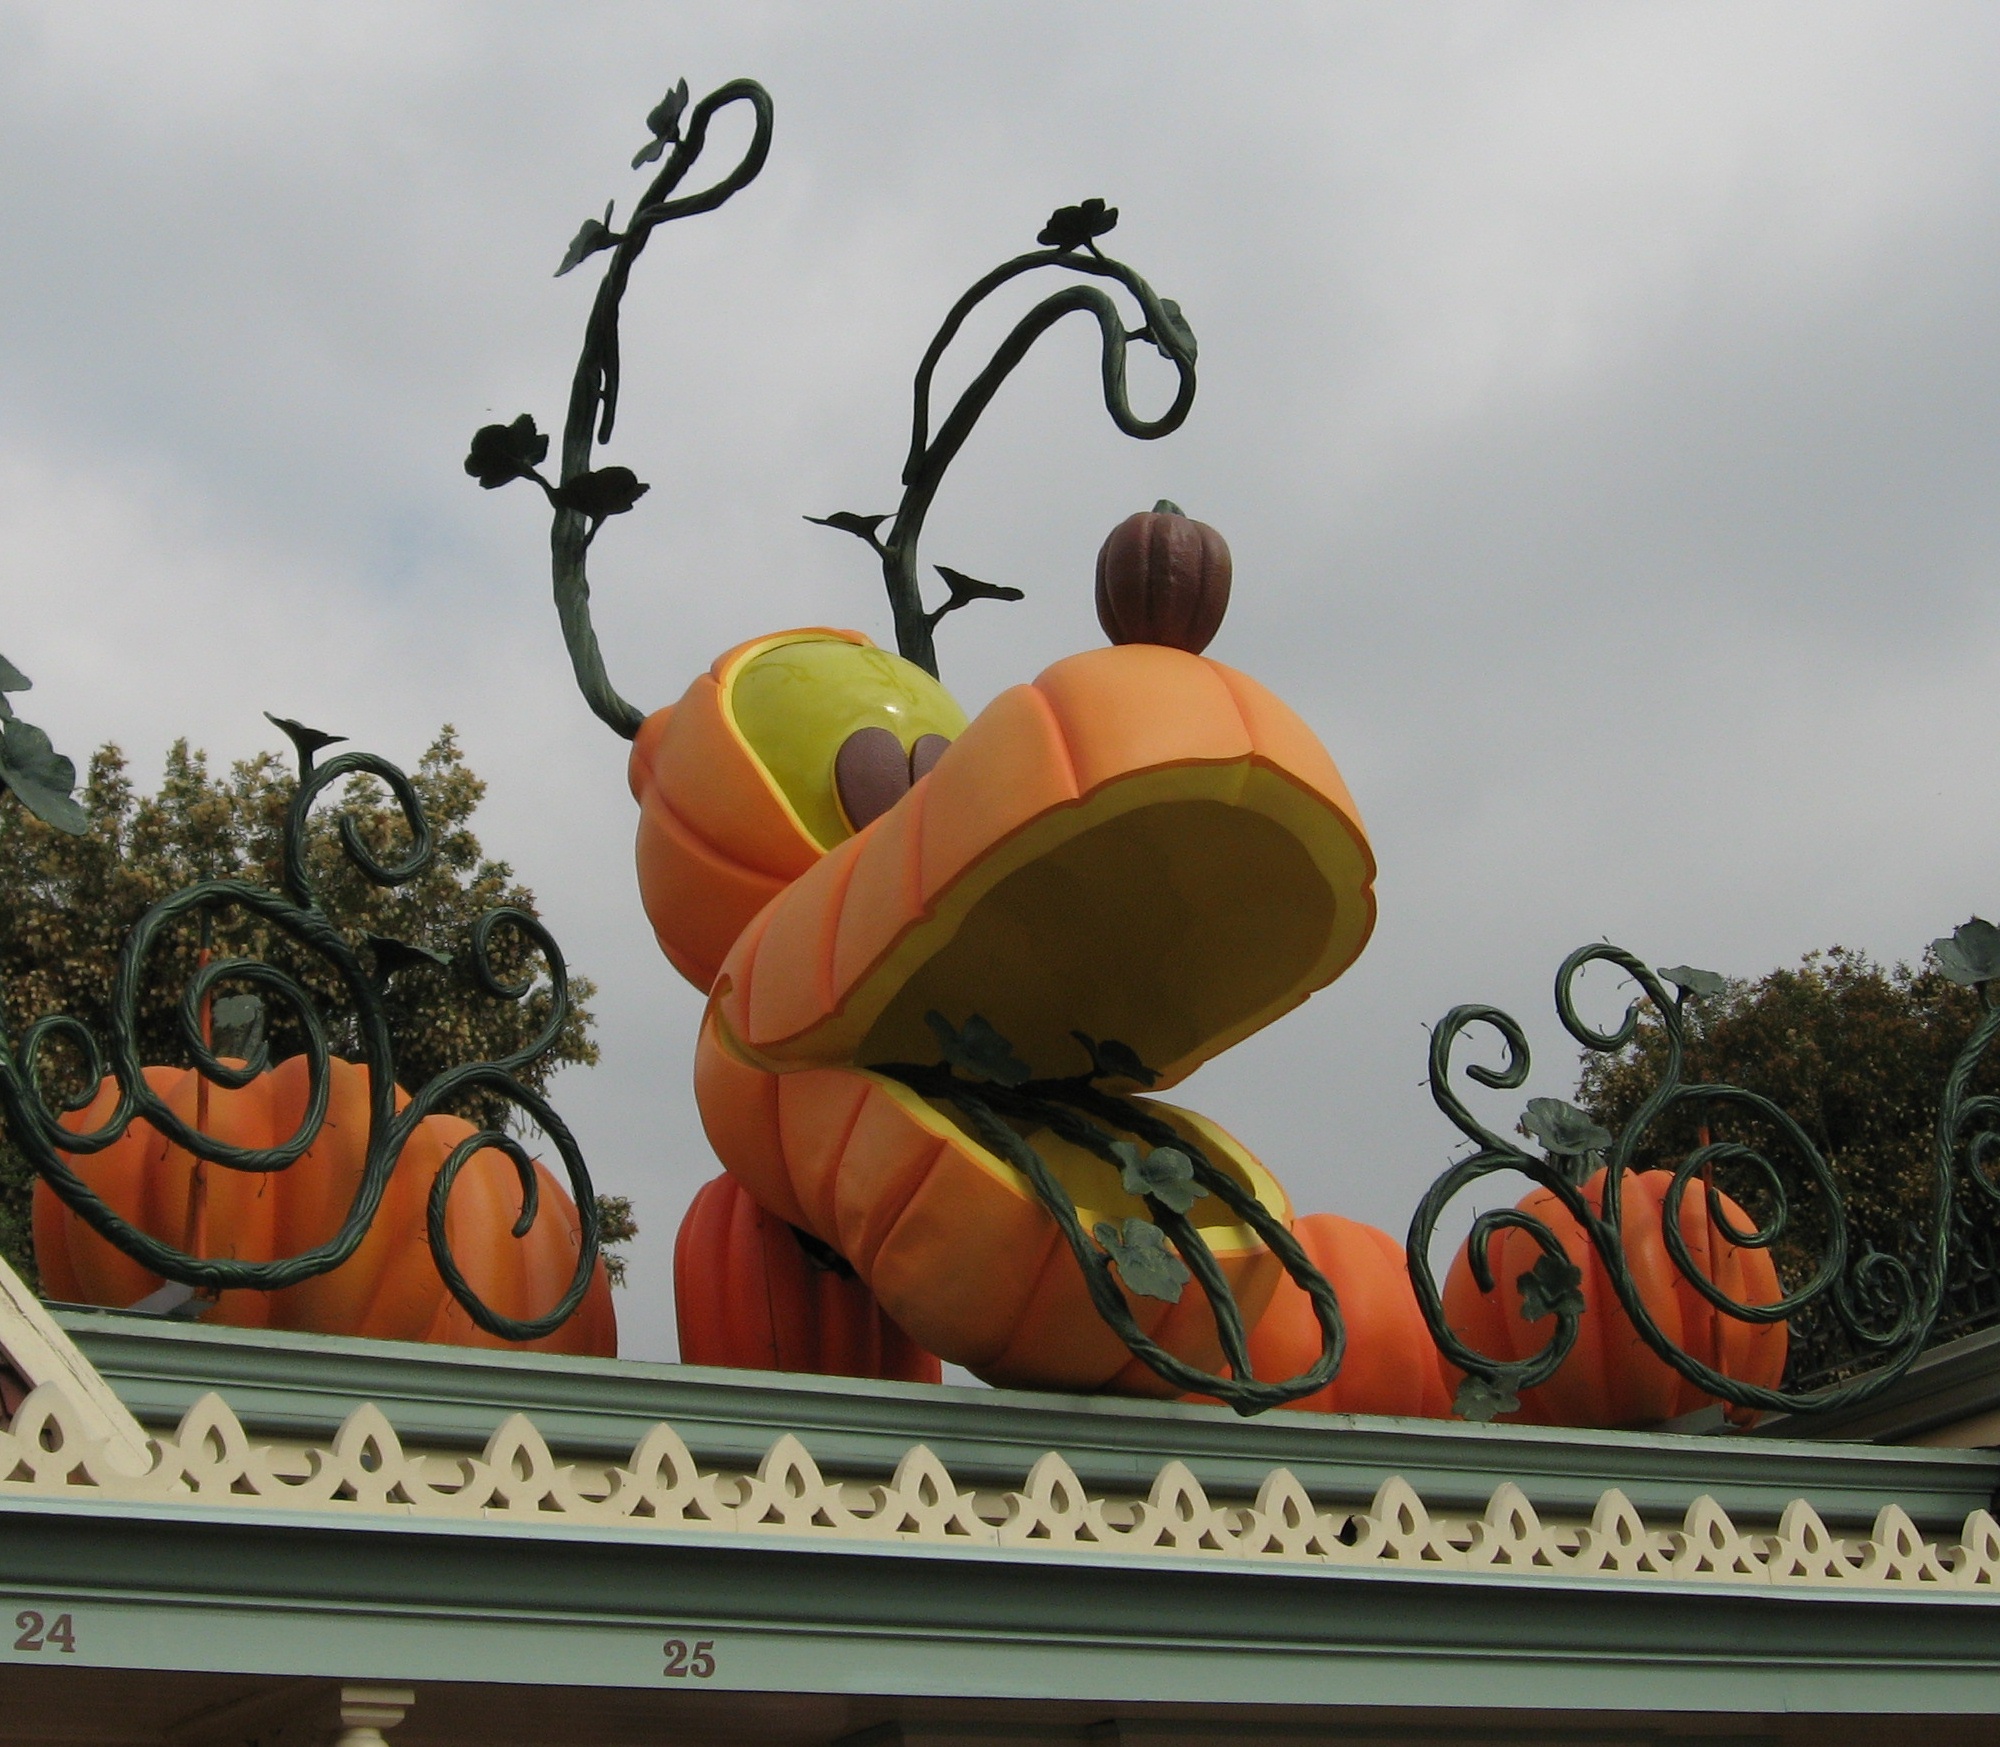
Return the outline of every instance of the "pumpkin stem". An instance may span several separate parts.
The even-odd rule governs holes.
[[[1179,516],[1185,516],[1186,512],[1176,502],[1163,498],[1156,502],[1153,513],[1158,514],[1169,514]]]

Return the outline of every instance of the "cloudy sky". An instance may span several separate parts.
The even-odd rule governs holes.
[[[911,366],[957,291],[1032,239],[1052,206],[1100,193],[1123,210],[1115,249],[1184,307],[1201,340],[1201,393],[1183,431],[1154,445],[1119,438],[1096,403],[1094,330],[1067,323],[1012,380],[945,487],[925,555],[1029,592],[947,622],[943,674],[968,708],[1098,637],[1088,588],[1096,545],[1122,515],[1169,495],[1228,536],[1236,599],[1213,653],[1260,676],[1316,726],[1350,780],[1381,859],[1381,926],[1344,981],[1189,1082],[1185,1097],[1242,1135],[1299,1201],[1400,1228],[1454,1139],[1423,1090],[1424,1025],[1465,999],[1512,1007],[1540,1045],[1534,1092],[1568,1091],[1575,1058],[1548,1016],[1548,979],[1569,947],[1605,935],[1649,957],[1751,975],[1836,940],[1896,959],[2000,896],[1992,796],[2000,557],[2000,10],[1973,5],[1266,4],[118,5],[0,4],[0,544],[9,655],[36,679],[32,716],[74,754],[115,738],[149,782],[176,734],[227,760],[272,743],[262,709],[303,717],[407,763],[448,720],[491,787],[482,835],[532,885],[577,968],[597,981],[603,1067],[557,1086],[602,1183],[636,1198],[646,1233],[622,1312],[628,1353],[671,1354],[670,1239],[689,1192],[713,1171],[687,1086],[698,1000],[658,957],[635,896],[623,749],[573,693],[547,594],[545,512],[525,490],[482,495],[459,468],[473,426],[525,410],[558,424],[596,270],[549,276],[580,219],[634,193],[643,115],[674,80],[762,79],[778,108],[769,170],[723,211],[658,236],[626,302],[625,405],[612,450],[655,488],[595,549],[599,620],[617,683],[643,707],[669,701],[723,647],[790,624],[845,623],[892,640],[868,554],[801,513],[892,507]]]

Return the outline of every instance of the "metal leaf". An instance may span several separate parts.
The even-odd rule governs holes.
[[[561,278],[594,253],[615,247],[620,238],[608,227],[615,202],[608,202],[602,219],[587,219],[573,238],[554,276]]]
[[[596,521],[629,511],[650,488],[627,467],[611,466],[582,473],[565,482],[554,494],[554,500],[561,507],[578,511]]]
[[[1119,215],[1117,209],[1108,207],[1102,198],[1093,197],[1076,205],[1056,209],[1036,240],[1043,245],[1067,251],[1075,249],[1115,228]]]
[[[1010,1042],[979,1014],[970,1015],[962,1029],[955,1029],[942,1014],[933,1009],[925,1014],[925,1021],[937,1038],[943,1059],[952,1066],[1005,1087],[1019,1086],[1032,1077],[1030,1068],[1013,1056]]]
[[[1186,1213],[1196,1200],[1206,1197],[1209,1191],[1195,1181],[1193,1163],[1187,1154],[1168,1146],[1144,1152],[1131,1142],[1114,1142],[1111,1149],[1120,1161],[1122,1183],[1127,1192],[1136,1196],[1149,1196],[1178,1213]]]
[[[1563,1100],[1537,1097],[1529,1101],[1520,1119],[1520,1130],[1540,1141],[1550,1155],[1574,1157],[1608,1149],[1615,1138],[1583,1111]]]
[[[1953,930],[1952,936],[1934,940],[1932,944],[1941,972],[1952,981],[1968,986],[1976,986],[2000,979],[2000,928],[1975,916]]]
[[[1523,1320],[1531,1323],[1562,1312],[1580,1316],[1587,1306],[1581,1292],[1582,1272],[1573,1262],[1543,1252],[1533,1267],[1518,1276],[1516,1284],[1521,1296],[1520,1313]]]
[[[646,125],[653,138],[633,158],[631,166],[635,170],[659,158],[668,144],[679,141],[679,121],[689,102],[689,88],[684,77],[646,117]]]
[[[1017,587],[990,584],[943,565],[935,567],[950,592],[950,598],[941,612],[954,610],[976,599],[990,599],[1004,601],[1018,601],[1025,598],[1024,591]]]
[[[1128,1080],[1150,1088],[1159,1080],[1159,1073],[1145,1064],[1132,1047],[1116,1039],[1096,1040],[1081,1031],[1072,1030],[1071,1034],[1088,1052],[1092,1065],[1092,1079]]]
[[[1178,354],[1192,363],[1198,359],[1198,346],[1195,336],[1178,303],[1170,299],[1161,299],[1160,314],[1150,325],[1150,336],[1162,355],[1170,358]]]
[[[550,439],[539,431],[532,415],[522,414],[510,423],[488,425],[476,430],[463,468],[486,489],[494,489],[529,473],[547,457]]]
[[[247,1062],[255,1060],[265,1038],[266,1010],[264,1001],[254,993],[218,997],[211,1007],[211,1046],[217,1055]]]
[[[311,728],[293,719],[280,718],[266,710],[265,717],[285,733],[294,745],[301,776],[311,771],[317,753],[329,745],[343,743],[347,737]]]
[[[389,937],[369,933],[365,939],[374,956],[377,982],[384,986],[394,977],[403,971],[427,965],[438,968],[448,967],[451,962],[450,956]]]
[[[888,514],[867,515],[855,512],[840,511],[824,517],[807,515],[803,518],[810,523],[850,533],[866,541],[879,552],[882,548],[879,533],[880,526],[891,518]]]
[[[1135,1294],[1177,1304],[1192,1275],[1184,1263],[1168,1249],[1165,1236],[1158,1227],[1145,1220],[1128,1217],[1120,1228],[1103,1221],[1095,1225],[1092,1233],[1111,1259],[1127,1287]]]
[[[1517,1395],[1504,1380],[1468,1373],[1459,1386],[1454,1399],[1454,1411],[1465,1420],[1482,1423],[1491,1421],[1499,1415],[1518,1411],[1520,1403]]]
[[[0,781],[43,823],[77,836],[88,830],[88,817],[72,797],[76,778],[75,766],[68,757],[55,752],[45,731],[11,716],[0,730]]]
[[[1699,999],[1717,998],[1727,993],[1728,979],[1717,973],[1684,965],[1658,968],[1658,974],[1665,980],[1681,989],[1684,996]]]

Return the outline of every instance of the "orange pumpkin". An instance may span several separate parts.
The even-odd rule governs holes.
[[[850,631],[808,629],[752,639],[718,658],[677,703],[648,716],[633,742],[628,777],[640,810],[636,857],[642,898],[663,952],[681,973],[706,993],[730,948],[759,910],[849,833],[831,781],[837,751],[855,731],[877,726],[895,733],[908,753],[928,734],[952,739],[965,727],[962,712],[931,676]]]
[[[116,1213],[160,1241],[186,1247],[191,1233],[205,1229],[207,1257],[268,1260],[308,1251],[336,1234],[363,1173],[369,1117],[368,1070],[337,1058],[331,1061],[327,1119],[312,1147],[282,1172],[252,1174],[201,1163],[141,1120],[105,1151],[67,1161]],[[479,1328],[444,1286],[426,1237],[428,1195],[437,1170],[474,1127],[454,1115],[434,1115],[418,1125],[391,1175],[375,1220],[354,1255],[329,1273],[279,1291],[226,1290],[205,1321],[491,1348],[514,1346]],[[568,1287],[582,1239],[577,1209],[553,1176],[538,1164],[539,1216],[524,1239],[511,1236],[521,1205],[518,1176],[506,1157],[490,1148],[473,1156],[459,1175],[447,1206],[447,1236],[459,1269],[486,1304],[523,1321],[546,1313]],[[307,1103],[306,1059],[294,1056],[237,1090],[203,1084],[194,1069],[147,1068],[147,1083],[175,1114],[192,1125],[204,1089],[207,1111],[203,1132],[240,1147],[274,1147],[296,1132]],[[36,1263],[50,1297],[124,1307],[157,1290],[163,1280],[106,1242],[38,1180],[33,1215]],[[615,1356],[617,1328],[602,1260],[578,1310],[559,1330],[527,1346],[554,1352]],[[100,1126],[116,1103],[116,1085],[107,1080],[89,1107],[64,1120],[78,1131]]]
[[[1452,1406],[1437,1352],[1411,1286],[1403,1244],[1381,1229],[1326,1212],[1298,1218],[1292,1233],[1336,1291],[1348,1337],[1339,1375],[1325,1388],[1288,1406],[1299,1411],[1448,1418]],[[1287,1277],[1280,1282],[1265,1313],[1250,1332],[1249,1353],[1257,1377],[1267,1380],[1299,1375],[1318,1359],[1323,1336],[1308,1295]]]
[[[1552,1230],[1582,1275],[1583,1310],[1573,1350],[1550,1380],[1521,1394],[1521,1411],[1504,1417],[1522,1422],[1614,1428],[1644,1427],[1700,1409],[1716,1400],[1669,1366],[1642,1341],[1584,1230],[1551,1191],[1537,1188],[1518,1204]],[[1664,1238],[1665,1195],[1673,1174],[1649,1170],[1623,1179],[1620,1213],[1623,1252],[1642,1301],[1661,1331],[1686,1353],[1731,1378],[1774,1389],[1783,1377],[1788,1345],[1785,1323],[1747,1323],[1719,1311],[1675,1268]],[[1461,1245],[1442,1294],[1448,1325],[1473,1349],[1502,1360],[1527,1359],[1544,1346],[1555,1324],[1522,1318],[1519,1280],[1543,1255],[1538,1245],[1523,1231],[1503,1228],[1488,1241],[1495,1290],[1482,1294],[1472,1273],[1469,1249]],[[1710,1215],[1703,1186],[1694,1182],[1681,1201],[1681,1229],[1691,1257],[1707,1278],[1740,1304],[1774,1304],[1783,1295],[1770,1254],[1734,1244]],[[1582,1187],[1592,1212],[1602,1212],[1604,1172],[1599,1170]],[[1726,1216],[1739,1231],[1754,1223],[1728,1197],[1720,1197]],[[1756,1411],[1730,1407],[1729,1418],[1754,1424]],[[1454,1390],[1462,1374],[1448,1365],[1446,1375]]]
[[[795,1229],[762,1210],[735,1179],[725,1174],[699,1189],[680,1227],[675,1252],[675,1296],[681,1360],[693,1364],[939,1383],[940,1363],[897,1328],[851,1271],[844,1274],[810,1259]]]
[[[868,1066],[936,1059],[925,1013],[983,1014],[1040,1074],[1076,1072],[1087,1064],[1073,1030],[1126,1041],[1171,1084],[1333,980],[1357,957],[1373,925],[1372,859],[1348,791],[1323,748],[1291,711],[1245,675],[1181,650],[1138,644],[1075,655],[995,700],[897,805],[828,851],[754,915],[716,977],[697,1057],[697,1098],[715,1151],[765,1208],[846,1256],[889,1315],[927,1349],[998,1383],[1169,1394],[1098,1319],[1060,1233],[1017,1171],[976,1142],[952,1114]],[[1263,1312],[1283,1270],[1212,1197],[1195,1211],[1250,1320]],[[1207,1303],[1190,1290],[1178,1305],[1132,1299],[1139,1324],[1175,1354],[1213,1370],[1221,1357]],[[1143,1211],[1101,1162],[1042,1135],[1033,1137],[1091,1222]],[[1243,1147],[1193,1113],[1153,1106],[1284,1220],[1291,1214],[1281,1188]],[[828,787],[836,738],[821,752]]]

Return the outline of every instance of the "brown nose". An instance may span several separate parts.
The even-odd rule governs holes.
[[[877,725],[856,730],[841,744],[834,763],[835,792],[848,823],[856,832],[888,810],[933,767],[951,742],[944,736],[932,733],[920,736],[907,754],[893,732]]]

